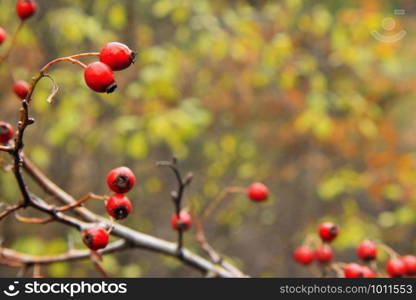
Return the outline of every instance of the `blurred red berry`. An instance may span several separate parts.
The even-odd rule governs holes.
[[[98,227],[93,227],[83,232],[83,238],[82,236],[83,241],[87,247],[93,250],[96,250],[104,248],[107,246],[109,239],[109,234],[104,228]]]
[[[344,276],[347,278],[360,278],[364,277],[363,267],[356,263],[348,263],[344,268]]]
[[[367,240],[363,240],[359,245],[357,249],[357,255],[361,260],[366,261],[370,261],[376,259],[377,255],[377,247],[375,243],[371,241]]]
[[[391,258],[393,259],[389,259],[386,265],[386,270],[388,274],[392,277],[401,277],[406,274],[406,268],[404,262],[399,258]]]
[[[405,271],[406,275],[412,276],[416,275],[416,256],[412,255],[406,255],[401,258],[401,259],[404,264],[405,268]]]
[[[103,47],[100,53],[100,61],[108,65],[112,70],[117,71],[122,70],[130,66],[135,61],[136,53],[127,46],[121,43],[117,42],[110,42]]]
[[[315,256],[317,260],[321,263],[328,263],[332,261],[333,259],[333,251],[331,247],[329,245],[325,244],[319,248],[315,251]]]
[[[247,191],[248,197],[252,200],[256,202],[261,202],[267,200],[269,191],[267,187],[263,184],[258,182],[254,182],[256,183],[253,183],[249,186]]]
[[[130,191],[133,187],[135,185],[136,179],[136,178],[133,172],[127,167],[122,166],[114,169],[109,172],[107,176],[107,183],[109,188],[113,191],[117,193],[126,193]]]
[[[100,93],[112,93],[117,87],[112,69],[107,65],[101,62],[94,62],[87,66],[84,72],[84,76],[86,84],[93,90]]]
[[[13,128],[12,125],[6,122],[2,121],[0,121],[0,143],[3,144],[7,144],[12,138],[14,134]]]
[[[0,27],[0,45],[5,41],[7,37],[7,32],[3,29],[5,28]]]
[[[30,17],[35,13],[37,9],[37,5],[35,1],[31,0],[18,0],[16,4],[16,11],[21,20],[24,20]]]
[[[366,266],[361,266],[363,277],[364,278],[376,278],[376,274],[373,270]]]
[[[335,224],[328,222],[324,222],[326,223],[322,223],[319,227],[319,234],[323,242],[330,242],[336,238],[339,233],[339,229],[337,225],[333,225]]]
[[[132,209],[132,205],[128,197],[123,194],[113,194],[108,200],[106,204],[106,209],[109,215],[110,215],[117,220],[120,220],[125,218],[128,216]]]
[[[181,211],[179,215],[179,219],[178,216],[175,214],[173,215],[171,221],[171,225],[173,229],[178,230],[181,228],[184,230],[188,230],[191,227],[192,223],[192,219],[190,214],[186,211]]]
[[[313,250],[309,247],[305,245],[303,245],[295,249],[293,256],[294,260],[300,264],[307,265],[313,262],[315,258],[315,254]]]
[[[13,85],[13,90],[16,95],[23,100],[24,99],[27,97],[29,90],[30,86],[29,85],[26,81],[20,80],[16,81],[15,81]]]

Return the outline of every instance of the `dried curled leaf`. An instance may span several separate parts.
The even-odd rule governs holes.
[[[58,85],[53,78],[49,75],[45,75],[43,76],[49,78],[52,82],[52,89],[46,101],[51,104],[54,100],[54,98],[58,92],[59,91],[59,87]]]

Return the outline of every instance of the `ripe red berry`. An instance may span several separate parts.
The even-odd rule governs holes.
[[[416,275],[416,256],[412,255],[406,255],[401,258],[401,259],[405,266],[406,275],[412,276]]]
[[[3,29],[5,28],[0,27],[0,45],[5,41],[7,37],[7,32]]]
[[[12,138],[14,134],[13,128],[10,124],[6,122],[0,121],[0,144],[7,144]]]
[[[333,251],[331,247],[329,245],[325,244],[322,247],[318,248],[315,252],[315,256],[317,260],[321,263],[328,263],[332,261],[333,257]]]
[[[21,20],[24,20],[30,17],[35,13],[37,9],[37,5],[35,1],[31,0],[18,0],[16,6],[16,11]]]
[[[390,277],[402,277],[406,272],[406,268],[404,262],[399,258],[391,258],[393,259],[389,259],[386,265],[386,270]]]
[[[252,200],[256,202],[261,202],[267,200],[269,191],[268,192],[268,188],[263,184],[259,182],[254,182],[256,183],[253,183],[249,186],[247,191],[248,197]]]
[[[337,225],[333,225],[335,224],[328,222],[324,222],[326,223],[322,223],[319,227],[319,234],[323,242],[330,242],[336,238],[339,233],[339,229]]]
[[[294,260],[300,264],[307,265],[311,263],[312,263],[315,258],[315,255],[313,250],[309,247],[305,245],[303,245],[294,250],[293,256]]]
[[[13,90],[14,92],[19,98],[24,99],[26,98],[29,91],[29,85],[26,81],[20,80],[16,81],[15,81],[13,85]]]
[[[364,277],[363,267],[358,264],[354,263],[348,263],[344,268],[344,276],[347,278],[360,278]]]
[[[106,204],[106,209],[108,213],[109,214],[114,218],[117,220],[123,219],[127,217],[131,211],[132,210],[132,206],[130,201],[128,197],[123,194],[113,194],[108,200]]]
[[[95,91],[101,93],[112,93],[117,87],[112,69],[107,65],[101,62],[94,62],[87,66],[84,72],[85,81],[90,88]]]
[[[178,216],[175,214],[173,215],[171,221],[171,225],[173,229],[178,230],[182,227],[183,230],[187,230],[191,227],[192,223],[192,219],[190,214],[186,211],[181,211],[179,215],[179,219]]]
[[[100,61],[108,65],[112,70],[117,71],[125,69],[131,65],[135,61],[136,53],[127,46],[121,43],[117,42],[110,42],[105,45],[102,49],[100,53]]]
[[[107,183],[110,189],[115,192],[118,193],[126,193],[130,191],[133,187],[136,181],[135,175],[134,174],[129,168],[125,167],[119,167],[110,171],[107,176]]]
[[[377,248],[375,243],[371,241],[367,240],[363,240],[359,245],[357,249],[357,255],[361,260],[366,261],[370,261],[376,259],[377,255]]]
[[[83,238],[82,236],[83,241],[87,247],[93,250],[96,250],[104,248],[107,246],[109,239],[109,234],[104,228],[98,227],[94,227],[89,229],[88,229],[83,232]]]
[[[373,270],[366,266],[361,266],[363,277],[364,278],[376,278],[376,274]]]

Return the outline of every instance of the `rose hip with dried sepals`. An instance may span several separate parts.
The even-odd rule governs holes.
[[[176,230],[180,230],[181,228],[186,231],[187,230],[191,227],[192,223],[192,219],[190,214],[186,211],[181,211],[178,218],[177,214],[174,214],[171,219],[171,224],[172,228]]]
[[[357,255],[361,260],[366,261],[371,261],[377,258],[377,248],[375,243],[371,241],[367,240],[365,240],[361,242],[357,248]]]
[[[322,241],[326,242],[330,242],[332,241],[338,236],[339,232],[339,228],[338,226],[334,224],[329,222],[325,222],[320,225],[318,231]]]
[[[106,204],[106,210],[114,219],[119,220],[126,218],[128,216],[132,209],[132,205],[128,197],[123,194],[113,194],[108,200]]]
[[[84,78],[87,85],[93,90],[100,93],[112,93],[117,87],[112,69],[107,65],[101,62],[93,62],[85,68],[84,74]]]
[[[121,43],[117,42],[110,42],[105,45],[100,52],[99,58],[101,62],[106,64],[114,71],[119,71],[125,69],[131,65],[135,61],[136,53],[127,46]]]
[[[85,230],[82,237],[83,241],[87,247],[94,251],[105,248],[107,245],[109,241],[109,233],[104,228],[100,227],[92,227],[92,228]]]
[[[122,166],[114,169],[109,172],[107,176],[107,183],[109,188],[113,191],[117,193],[126,193],[130,191],[133,187],[135,185],[136,179],[136,178],[133,172],[127,167]]]

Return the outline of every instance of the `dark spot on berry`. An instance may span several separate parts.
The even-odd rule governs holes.
[[[91,245],[92,241],[93,243],[93,239],[94,239],[92,234],[89,233],[84,236],[84,240],[87,245]]]
[[[107,94],[114,92],[116,90],[117,86],[117,85],[115,82],[113,83],[106,89],[106,93],[109,93]]]
[[[115,217],[117,220],[126,218],[128,215],[128,210],[126,206],[120,206],[114,209],[113,210]]]
[[[8,129],[7,126],[3,125],[1,125],[0,128],[0,135],[6,135],[8,133]]]
[[[129,176],[124,174],[120,175],[118,175],[113,183],[114,185],[120,189],[126,189],[130,187]]]
[[[363,260],[366,261],[370,261],[374,259],[375,257],[371,255],[368,255],[364,257]]]
[[[131,63],[134,64],[136,60],[136,58],[138,54],[137,52],[133,51],[132,52],[130,56]]]
[[[337,226],[333,226],[330,230],[330,235],[333,236],[337,235],[338,233],[338,228]]]

